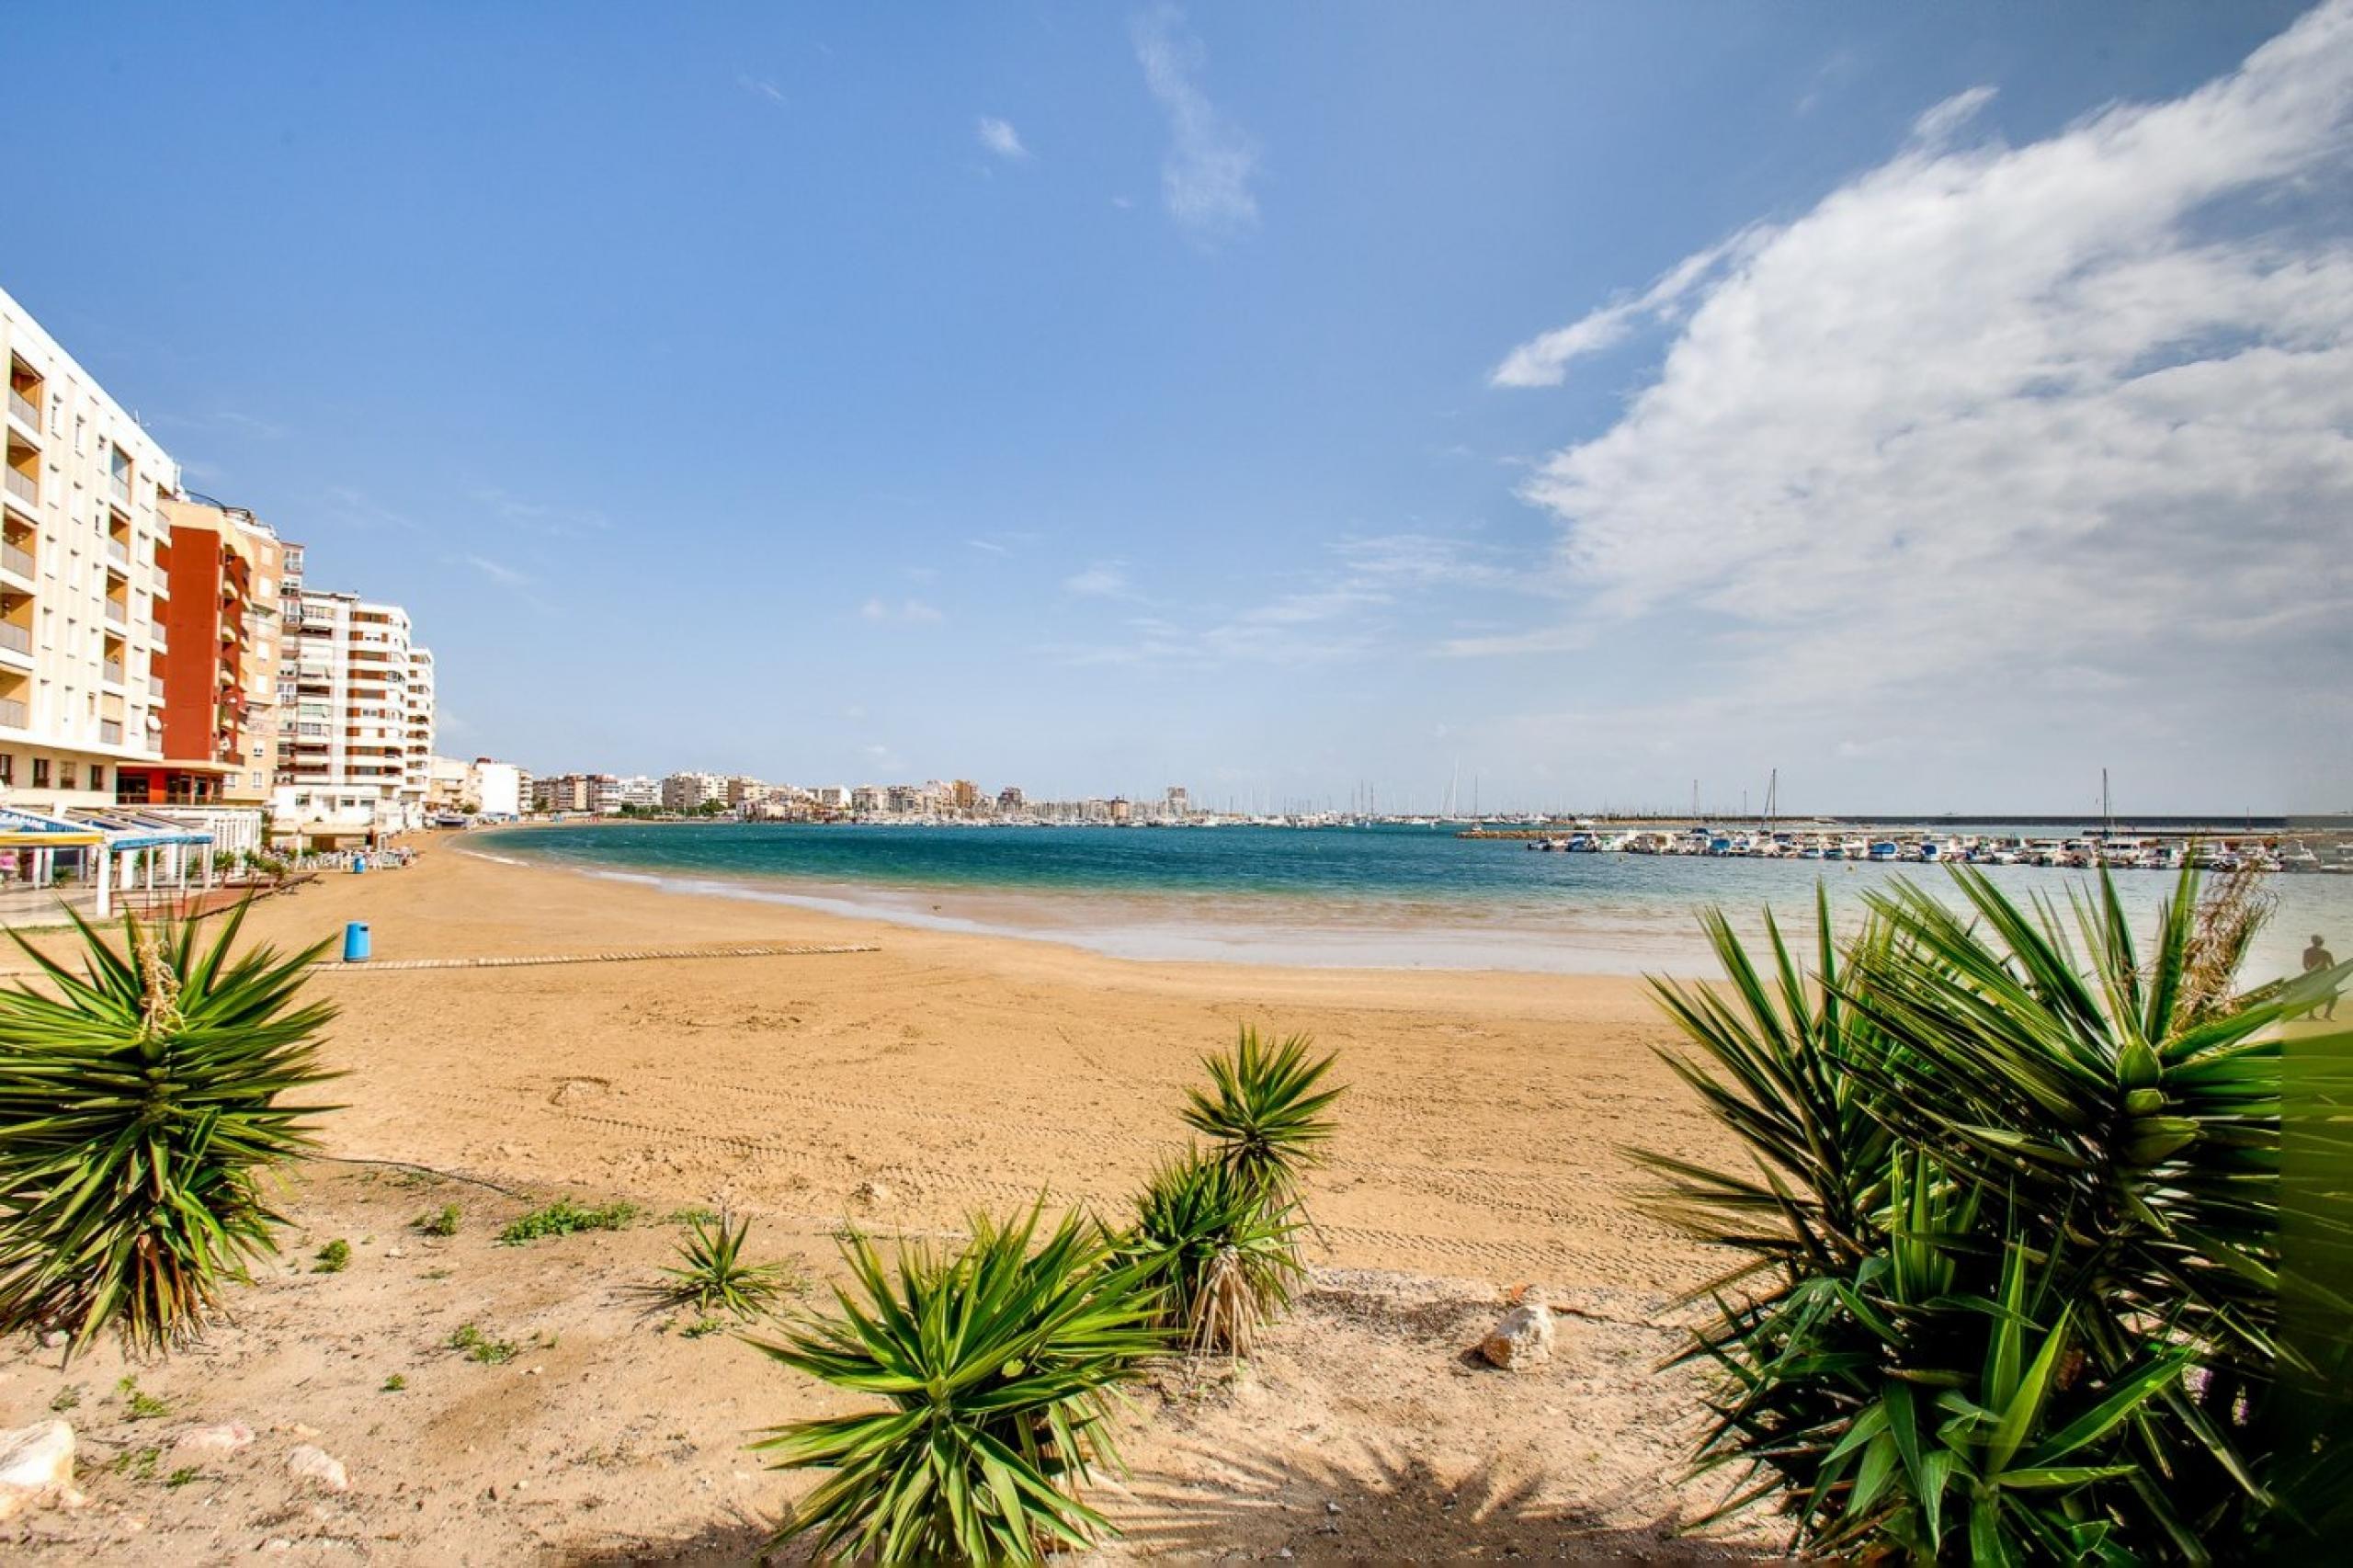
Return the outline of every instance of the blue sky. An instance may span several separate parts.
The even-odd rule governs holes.
[[[0,279],[183,460],[191,487],[254,509],[311,549],[315,578],[405,602],[441,658],[445,750],[557,768],[742,770],[809,783],[964,776],[1053,795],[1189,786],[1204,798],[1437,801],[1456,772],[1494,805],[1733,803],[1778,767],[1790,810],[2078,808],[2109,766],[2128,810],[2353,808],[2353,261],[2347,256],[2353,17],[2347,6],[2128,4],[1995,8],[1839,6],[974,7],[28,6],[11,22],[10,122],[40,153],[13,160]]]

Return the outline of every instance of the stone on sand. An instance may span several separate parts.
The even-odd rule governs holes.
[[[0,1430],[0,1519],[11,1518],[40,1502],[74,1502],[72,1489],[76,1439],[71,1425],[62,1420],[51,1420],[15,1429]]]
[[[1506,1312],[1479,1346],[1482,1357],[1495,1367],[1518,1371],[1550,1360],[1554,1339],[1553,1321],[1547,1302],[1540,1293],[1531,1291],[1518,1304]]]
[[[341,1462],[313,1445],[302,1444],[290,1451],[286,1466],[289,1475],[324,1490],[339,1493],[348,1490],[349,1484],[345,1466]]]

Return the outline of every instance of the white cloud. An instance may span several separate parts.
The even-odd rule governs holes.
[[[977,135],[983,148],[995,156],[1011,161],[1024,160],[1030,156],[1029,151],[1023,143],[1015,127],[1005,119],[992,117],[981,117],[977,123]]]
[[[773,82],[746,75],[738,75],[737,85],[746,92],[781,107],[789,101],[781,91]]]
[[[2353,0],[2330,0],[2225,75],[2178,99],[2109,107],[2038,142],[1952,144],[1991,95],[1978,88],[1927,111],[1906,147],[1796,218],[1696,254],[1632,301],[1616,302],[1514,350],[1493,376],[1503,386],[1556,385],[1571,360],[1619,342],[1646,315],[1680,322],[1655,377],[1608,431],[1552,455],[1522,492],[1561,521],[1564,577],[1607,622],[1672,608],[1713,630],[1710,649],[1772,701],[1879,705],[1881,717],[1924,701],[1981,702],[1990,685],[2008,722],[2020,722],[2054,670],[2080,692],[2108,678],[2241,730],[2265,720],[2343,726],[2353,575],[2353,269],[2346,156],[2353,148]],[[1521,652],[1574,637],[1557,628],[1463,652]]]
[[[1251,140],[1211,102],[1197,81],[1206,52],[1174,6],[1163,6],[1137,18],[1133,29],[1134,47],[1150,91],[1168,118],[1172,141],[1163,165],[1163,196],[1169,213],[1195,237],[1210,243],[1254,227],[1259,213],[1251,183],[1256,172],[1257,155]]]
[[[1067,593],[1084,597],[1123,597],[1129,592],[1129,582],[1122,565],[1118,562],[1097,562],[1063,580],[1062,586]]]
[[[527,574],[492,559],[478,555],[470,554],[460,557],[463,563],[493,581],[507,586],[520,586],[528,585],[531,580]]]
[[[860,608],[860,616],[869,621],[915,624],[938,623],[945,619],[941,611],[926,602],[915,598],[906,598],[894,604],[877,597],[867,599]]]

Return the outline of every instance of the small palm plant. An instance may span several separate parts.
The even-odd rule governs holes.
[[[853,1287],[835,1289],[838,1316],[805,1318],[763,1351],[784,1365],[883,1403],[851,1415],[789,1423],[754,1447],[777,1454],[779,1468],[821,1468],[832,1471],[790,1515],[779,1540],[808,1534],[820,1552],[882,1560],[1037,1562],[1050,1547],[1081,1548],[1109,1524],[1079,1496],[1095,1466],[1118,1462],[1107,1430],[1112,1394],[1167,1344],[1154,1324],[1161,1307],[1136,1266],[1119,1261],[1097,1224],[1067,1215],[1041,1237],[1042,1208],[1008,1225],[975,1216],[970,1244],[955,1253],[903,1242],[892,1273],[862,1235],[843,1243]]]
[[[305,970],[328,944],[289,956],[265,946],[232,957],[245,910],[240,905],[207,946],[198,943],[198,921],[153,926],[126,916],[120,951],[76,915],[84,958],[80,973],[17,938],[51,987],[0,990],[0,1332],[51,1325],[67,1330],[76,1351],[111,1324],[134,1352],[159,1353],[194,1338],[222,1308],[223,1285],[244,1278],[246,1261],[276,1253],[271,1229],[283,1221],[264,1199],[257,1176],[313,1146],[312,1117],[330,1109],[298,1098],[334,1075],[319,1066],[319,1032],[335,1015],[331,1004],[298,1002]]]
[[[672,1282],[658,1289],[664,1299],[676,1305],[689,1306],[704,1315],[722,1312],[745,1322],[767,1313],[788,1285],[790,1273],[783,1263],[748,1264],[742,1257],[751,1221],[732,1225],[724,1212],[717,1216],[699,1215],[692,1217],[677,1249],[682,1263],[661,1270]]]
[[[1120,1255],[1142,1267],[1144,1282],[1159,1292],[1161,1322],[1196,1355],[1222,1351],[1237,1357],[1250,1353],[1258,1329],[1288,1308],[1302,1267],[1294,1252],[1299,1223],[1290,1209],[1271,1209],[1255,1186],[1228,1165],[1193,1152],[1159,1165],[1137,1199],[1134,1227],[1117,1240]]]
[[[2244,1554],[2272,1528],[2280,1293],[2281,1022],[2338,973],[2241,993],[2232,976],[2260,919],[2237,889],[2219,915],[2200,905],[2195,876],[2183,878],[2145,948],[2132,938],[2112,883],[2061,907],[2012,901],[1980,871],[1955,867],[1956,908],[1910,884],[1871,900],[1870,924],[1842,951],[1824,930],[1815,973],[1802,975],[1769,923],[1770,983],[1720,919],[1709,926],[1729,982],[1721,994],[1663,985],[1662,999],[1702,1059],[1675,1064],[1746,1153],[1753,1175],[1640,1155],[1666,1178],[1654,1210],[1740,1261],[1710,1288],[1716,1311],[1689,1354],[1720,1368],[1700,1464],[1746,1466],[1754,1484],[1726,1506],[1777,1499],[1807,1550],[1929,1559],[2115,1561]]]
[[[1277,1042],[1263,1041],[1254,1028],[1244,1028],[1233,1053],[1203,1059],[1211,1081],[1210,1090],[1190,1089],[1182,1119],[1210,1139],[1210,1154],[1279,1211],[1296,1205],[1304,1172],[1319,1164],[1337,1122],[1326,1113],[1345,1089],[1320,1086],[1336,1058],[1309,1059],[1307,1036],[1292,1036]]]

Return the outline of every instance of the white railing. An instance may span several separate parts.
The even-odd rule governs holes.
[[[28,728],[29,716],[28,704],[22,700],[0,699],[0,726],[20,729]]]
[[[8,392],[7,405],[11,413],[18,417],[28,426],[38,430],[40,424],[40,413],[37,405],[12,388]]]
[[[28,505],[39,505],[39,486],[34,478],[13,468],[6,470],[6,491]]]
[[[126,623],[127,616],[124,607],[117,602],[109,600],[106,602],[103,613],[106,619],[114,625],[122,625]]]
[[[35,562],[33,555],[27,550],[14,544],[0,544],[0,565],[24,578],[30,579],[35,575]]]
[[[129,477],[120,472],[109,475],[109,488],[113,498],[128,508],[131,501],[131,488]]]
[[[123,738],[123,727],[119,722],[111,720],[101,720],[99,725],[101,744],[119,745]]]
[[[121,660],[107,660],[102,662],[102,680],[120,686],[124,681],[125,666]]]
[[[127,544],[118,540],[108,539],[107,545],[107,553],[114,561],[128,566],[131,558]]]
[[[150,674],[146,682],[151,697],[160,699],[165,697],[165,687],[164,678]]]
[[[32,640],[28,628],[7,622],[0,622],[0,647],[28,654],[32,652]]]

